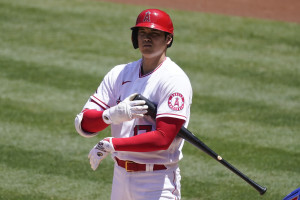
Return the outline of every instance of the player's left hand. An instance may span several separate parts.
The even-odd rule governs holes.
[[[88,157],[90,161],[91,168],[95,171],[98,167],[100,163],[103,159],[107,157],[108,154],[115,151],[112,142],[112,137],[107,137],[109,138],[105,138],[102,140],[92,148],[88,156]]]

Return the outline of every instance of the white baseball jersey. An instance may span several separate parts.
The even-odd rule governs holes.
[[[130,95],[134,93],[142,94],[157,106],[157,118],[162,117],[168,117],[177,118],[185,120],[184,126],[187,127],[190,116],[190,108],[192,101],[192,89],[189,79],[182,69],[168,57],[154,70],[148,74],[142,75],[141,71],[142,59],[128,64],[119,65],[113,68],[104,78],[97,90],[83,108],[91,109],[104,110],[116,105]],[[116,152],[111,156],[116,156],[120,159],[125,160],[130,160],[138,163],[153,164],[173,164],[178,162],[182,157],[183,139],[176,137],[168,149],[159,151],[147,152],[134,152],[122,151]],[[156,121],[149,116],[143,118],[136,119],[119,124],[111,124],[111,131],[112,137],[121,138],[129,137],[151,131],[156,129]],[[91,99],[95,101],[96,103],[89,102]]]

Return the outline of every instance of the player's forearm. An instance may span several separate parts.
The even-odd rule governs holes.
[[[81,121],[81,126],[83,130],[91,133],[95,133],[103,130],[110,125],[104,122],[102,117],[103,111],[91,110],[85,110],[83,116],[82,123]]]
[[[158,118],[157,123],[157,130],[145,133],[135,136],[127,138],[113,138],[112,142],[116,151],[122,151],[143,152],[148,152],[153,151],[164,150],[168,149],[174,139],[182,126],[185,120],[170,118]]]

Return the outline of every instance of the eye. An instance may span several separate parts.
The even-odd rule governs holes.
[[[145,32],[144,31],[140,31],[139,33],[138,31],[138,35],[143,36],[145,35]]]

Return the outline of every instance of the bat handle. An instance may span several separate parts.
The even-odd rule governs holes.
[[[156,105],[140,94],[137,94],[134,99],[135,100],[142,100],[146,101],[146,105],[148,106],[148,112],[145,114],[150,116],[154,119],[156,118],[157,110],[157,109]]]

